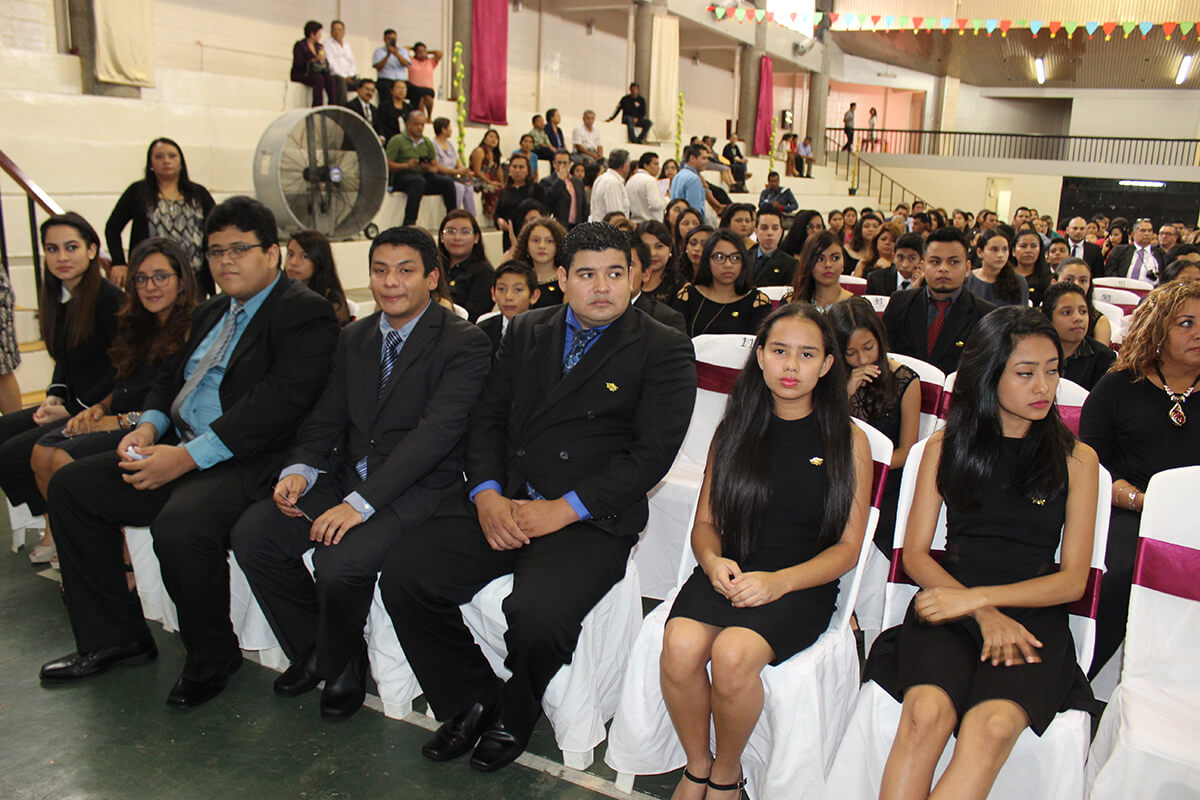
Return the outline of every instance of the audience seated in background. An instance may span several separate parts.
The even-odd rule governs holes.
[[[310,20],[304,25],[304,39],[298,40],[294,45],[290,80],[310,86],[312,90],[312,106],[317,107],[329,103],[341,103],[336,96],[335,81],[321,42],[323,27],[318,21]]]
[[[755,207],[748,203],[733,203],[726,207],[721,216],[719,227],[727,229],[742,237],[744,245],[748,250],[755,246],[754,234],[755,230]]]
[[[500,190],[504,188],[499,147],[499,133],[494,129],[488,129],[469,156],[469,164],[471,172],[482,192],[483,215],[488,218],[494,218]]]
[[[784,298],[784,302],[799,302],[810,303],[820,311],[825,312],[835,303],[854,296],[840,285],[840,278],[843,273],[844,248],[834,235],[825,230],[808,238],[798,257],[791,292]]]
[[[414,110],[407,100],[407,85],[402,81],[398,81],[391,84],[386,96],[380,96],[379,107],[375,113],[375,128],[385,144],[395,136],[399,135],[409,114]]]
[[[561,117],[559,110],[555,107],[547,110],[545,117],[545,132],[551,149],[555,151],[568,148],[566,138],[560,127]]]
[[[594,111],[586,110],[583,114],[581,124],[572,131],[572,144],[574,151],[572,158],[587,164],[602,161],[604,157],[603,145],[600,131],[594,127],[596,116]]]
[[[542,696],[553,675],[572,658],[583,618],[624,574],[629,555],[648,517],[646,494],[668,470],[682,441],[695,399],[696,376],[691,345],[683,335],[629,310],[628,242],[624,234],[604,224],[584,223],[566,235],[560,276],[568,306],[520,315],[504,339],[481,400],[471,415],[466,462],[467,488],[443,503],[428,524],[391,550],[380,579],[380,592],[408,660],[442,726],[421,750],[428,759],[447,762],[474,749],[470,767],[487,773],[504,767],[523,753],[540,713]],[[497,678],[464,624],[459,607],[495,578],[514,572],[519,576],[504,603],[508,680]],[[607,301],[593,302],[598,291]]]
[[[1162,269],[1159,275],[1159,284],[1164,285],[1176,281],[1193,281],[1200,280],[1200,263],[1191,260],[1177,259]]]
[[[695,337],[704,334],[754,334],[772,309],[771,299],[753,287],[753,266],[747,263],[747,256],[742,237],[726,229],[720,229],[713,233],[705,244],[694,278],[679,289],[672,306],[684,316],[689,336]]]
[[[386,229],[372,241],[369,253],[370,289],[380,311],[347,327],[341,334],[324,391],[301,426],[270,498],[259,500],[242,514],[231,532],[232,547],[252,589],[291,664],[273,683],[276,694],[296,697],[325,682],[319,705],[322,718],[341,721],[356,713],[365,699],[368,664],[364,628],[374,594],[376,577],[387,554],[430,516],[443,498],[460,492],[468,414],[477,401],[491,361],[485,334],[430,299],[438,281],[439,259],[432,237],[416,227]],[[314,571],[311,575],[301,557],[311,548]]]
[[[811,209],[806,209],[801,211],[795,216],[789,229],[781,244],[781,249],[790,255],[799,256],[805,245],[812,237],[826,230],[824,221],[819,211]],[[843,266],[848,272],[852,271],[852,267]]]
[[[690,281],[696,274],[705,244],[714,230],[711,226],[701,223],[700,215],[693,209],[688,208],[677,218],[675,230],[675,263],[677,267],[676,274],[681,280]],[[673,293],[670,299],[675,298]]]
[[[799,205],[790,188],[781,186],[779,172],[771,171],[768,175],[766,185],[760,194],[758,205],[760,209],[772,209],[779,213],[788,215],[796,213]]]
[[[377,72],[381,108],[389,104],[393,96],[391,92],[392,87],[397,81],[406,82],[408,78],[407,66],[411,63],[410,55],[406,49],[397,45],[397,32],[390,28],[383,31],[383,45],[375,49],[372,55],[372,66]]]
[[[1089,306],[1089,324],[1087,335],[1106,346],[1111,346],[1112,329],[1109,319],[1095,308],[1092,300],[1094,287],[1090,270],[1086,262],[1081,259],[1067,258],[1060,263],[1054,281],[1058,282],[1063,281],[1073,283],[1079,286],[1084,290]]]
[[[266,207],[247,197],[233,197],[217,206],[205,221],[207,253],[222,293],[196,309],[187,346],[151,388],[140,423],[113,451],[78,460],[59,470],[50,481],[48,497],[77,651],[42,666],[42,681],[73,681],[95,676],[119,664],[138,664],[154,659],[158,654],[136,594],[128,593],[122,556],[122,525],[150,526],[165,588],[178,609],[181,637],[188,651],[182,674],[167,699],[176,709],[198,706],[219,694],[243,660],[230,618],[229,570],[226,549],[230,529],[247,507],[267,495],[302,418],[309,412],[327,378],[338,329],[331,304],[280,272],[276,219]]]
[[[521,135],[518,149],[513,151],[511,155],[515,155],[519,154],[525,157],[529,161],[530,167],[530,173],[532,180],[536,181],[537,179],[539,158],[535,150],[533,137],[529,132]]]
[[[551,144],[546,129],[545,119],[541,114],[534,114],[531,119],[531,128],[527,134],[533,138],[534,152],[538,157],[549,162],[553,160],[555,149]]]
[[[378,111],[372,103],[376,94],[376,84],[373,78],[365,77],[358,80],[355,86],[355,97],[346,103],[345,107],[357,113],[365,119],[370,126],[378,132],[375,121]]]
[[[459,158],[456,146],[451,140],[451,124],[449,118],[439,117],[432,121],[435,135],[433,142],[440,173],[454,180],[456,207],[464,210],[473,216],[476,214],[474,185],[468,181],[471,174],[469,169]]]
[[[1108,254],[1103,273],[1108,276],[1156,282],[1159,269],[1166,264],[1166,253],[1159,247],[1153,224],[1149,219],[1141,219],[1134,223],[1131,233],[1132,242],[1114,246]],[[1120,230],[1114,226],[1113,230]]]
[[[646,136],[653,123],[647,116],[647,106],[645,98],[641,95],[639,86],[636,82],[630,84],[628,93],[620,99],[614,112],[606,121],[610,121],[620,115],[622,124],[626,126],[628,142],[640,144],[645,142]]]
[[[497,228],[503,232],[503,245],[506,251],[511,247],[524,221],[521,211],[522,207],[531,200],[541,203],[543,195],[541,186],[537,183],[529,161],[524,155],[517,153],[510,158],[504,187],[499,194],[495,210],[494,222]]]
[[[540,294],[537,283],[537,277],[532,267],[524,262],[512,260],[502,264],[495,270],[491,296],[499,313],[484,320],[478,322],[479,327],[487,334],[491,343],[493,358],[498,350],[501,341],[514,317],[529,310],[538,301]]]
[[[1042,312],[1052,323],[1058,335],[1063,351],[1063,359],[1059,369],[1060,376],[1068,379],[1090,391],[1115,361],[1116,353],[1106,346],[1088,336],[1090,306],[1084,289],[1078,285],[1067,281],[1060,281],[1048,288],[1041,306]]]
[[[344,44],[345,24],[340,20],[333,20],[330,25],[331,37],[329,41],[323,42],[327,60],[334,80],[334,94],[329,104],[342,105],[347,104],[348,88],[354,85],[357,74],[357,65],[352,49]]]
[[[543,201],[561,226],[569,228],[580,222],[587,221],[589,214],[589,203],[587,194],[582,180],[571,175],[572,165],[570,154],[564,149],[560,149],[553,154],[552,173],[539,182],[542,192]]]
[[[555,219],[543,217],[530,221],[522,227],[512,259],[531,265],[535,272],[538,297],[531,300],[532,306],[537,309],[562,304],[563,295],[558,276],[562,246],[567,231]]]
[[[966,278],[964,288],[994,306],[1029,305],[1029,288],[1023,276],[1016,273],[1010,262],[1010,240],[999,227],[981,232],[977,240],[976,251],[980,264]]]
[[[626,182],[625,188],[629,201],[629,217],[636,223],[661,219],[666,205],[666,199],[657,179],[659,174],[659,158],[656,153],[648,151],[640,156],[636,169]]]
[[[730,191],[739,192],[745,192],[745,180],[754,175],[746,171],[748,162],[740,147],[740,140],[736,132],[731,132],[729,139],[722,151],[723,159],[729,163],[734,184]]]
[[[641,261],[642,284],[634,286],[635,292],[642,292],[649,298],[670,306],[684,281],[678,270],[675,255],[678,251],[675,236],[665,224],[652,220],[638,224],[636,231],[637,236],[648,249],[648,259]],[[694,212],[688,210],[689,217],[695,221]],[[689,276],[694,273],[689,270]]]
[[[440,171],[433,142],[423,135],[426,118],[423,111],[410,111],[407,117],[405,131],[388,140],[386,150],[389,171],[392,175],[391,185],[394,190],[406,194],[404,225],[413,225],[417,218],[422,197],[426,195],[440,195],[447,211],[454,210],[456,195],[453,181]]]
[[[891,266],[873,270],[866,275],[867,284],[866,294],[889,296],[896,292],[921,286],[924,239],[917,233],[907,233],[897,239],[893,249],[894,253]]]
[[[846,266],[848,274],[854,274],[860,262],[874,260],[874,240],[884,224],[882,217],[875,213],[865,209],[857,218],[850,241],[846,246]]]
[[[963,285],[969,272],[968,245],[962,233],[952,226],[932,232],[923,246],[923,286],[894,293],[882,317],[892,351],[926,361],[947,374],[957,370],[962,350],[969,335],[979,320],[996,307],[964,289]]]
[[[350,312],[329,241],[323,234],[312,230],[302,230],[292,234],[287,243],[285,253],[284,270],[289,277],[303,284],[331,303],[340,326],[346,326],[351,320]]]
[[[597,177],[592,187],[589,221],[600,221],[613,212],[618,212],[627,217],[630,212],[630,200],[624,184],[630,172],[631,164],[628,151],[623,149],[615,149],[608,156],[607,169]]]

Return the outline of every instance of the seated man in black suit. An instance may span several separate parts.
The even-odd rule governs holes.
[[[783,214],[774,208],[759,208],[755,231],[757,244],[747,254],[754,265],[754,286],[790,286],[793,282],[797,259],[778,248],[785,233],[782,226]]]
[[[491,342],[493,357],[498,350],[501,341],[514,317],[527,311],[541,298],[534,268],[520,261],[508,261],[498,267],[494,273],[493,286],[491,292],[492,298],[500,313],[478,322],[478,326],[487,334]]]
[[[368,78],[360,78],[355,88],[356,96],[346,103],[345,107],[357,113],[365,119],[370,126],[375,129],[375,119],[379,112],[371,101],[375,98],[376,88],[375,80]]]
[[[146,402],[140,424],[120,441],[116,452],[78,460],[57,472],[49,484],[48,503],[61,563],[69,615],[79,651],[42,666],[44,681],[68,681],[94,676],[119,663],[142,663],[157,655],[137,594],[128,590],[123,559],[123,525],[150,526],[164,584],[178,610],[181,637],[188,652],[183,672],[166,702],[184,709],[216,697],[243,659],[230,619],[227,549],[230,529],[249,505],[267,496],[294,438],[295,429],[314,404],[326,380],[339,328],[330,302],[280,272],[276,221],[269,209],[249,197],[233,197],[217,206],[205,220],[206,254],[215,280],[223,293],[196,308],[187,347],[162,368]]]
[[[469,412],[478,399],[491,359],[484,332],[430,298],[439,281],[437,245],[419,228],[391,228],[372,240],[369,259],[370,289],[380,311],[347,327],[341,334],[325,392],[297,434],[297,446],[287,458],[272,498],[260,501],[245,512],[232,531],[233,548],[253,591],[292,665],[273,684],[277,694],[295,697],[326,681],[319,706],[324,719],[345,719],[360,708],[365,698],[367,662],[363,633],[378,573],[390,548],[431,515],[441,500],[462,486],[463,444]],[[314,545],[315,582],[300,558]]]
[[[631,251],[629,274],[632,291],[631,305],[649,314],[653,319],[686,335],[687,331],[686,320],[680,312],[642,291],[645,265],[650,263],[651,256],[649,248],[634,232],[627,232]]]
[[[962,289],[970,268],[968,258],[968,245],[964,235],[951,225],[933,231],[924,244],[923,288],[912,288],[894,293],[882,317],[892,351],[920,359],[935,366],[947,374],[956,371],[965,341],[979,319],[994,309],[994,305]]]
[[[429,758],[443,762],[474,750],[471,767],[493,772],[511,762],[524,750],[540,712],[542,694],[558,670],[571,660],[584,617],[624,574],[629,554],[649,516],[646,494],[669,469],[688,425],[697,387],[693,351],[687,337],[629,309],[628,240],[623,232],[602,223],[583,223],[566,235],[558,273],[566,304],[519,315],[512,321],[468,430],[466,490],[440,507],[434,518],[392,550],[379,581],[384,601],[410,664],[439,720],[447,720],[421,751]],[[508,681],[499,680],[464,624],[459,607],[495,578],[512,572],[514,589],[505,602]]]
[[[570,175],[572,165],[570,153],[564,149],[559,149],[554,155],[551,174],[539,182],[547,206],[556,220],[568,229],[576,224],[586,221],[589,216],[589,205],[583,181]]]
[[[1154,284],[1161,267],[1169,263],[1164,261],[1166,255],[1157,247],[1155,230],[1150,219],[1139,219],[1134,223],[1131,233],[1132,242],[1116,246],[1112,248],[1105,263],[1104,276],[1126,278],[1147,281]]]
[[[898,238],[894,246],[893,265],[883,269],[871,270],[866,277],[867,282],[866,293],[872,295],[890,296],[896,292],[922,286],[924,237],[917,233],[907,233]]]

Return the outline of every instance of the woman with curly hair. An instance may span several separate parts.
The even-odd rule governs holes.
[[[848,243],[845,248],[846,256],[844,267],[847,274],[854,274],[860,261],[874,259],[874,240],[883,225],[883,219],[878,214],[866,210],[858,219],[852,230],[852,234]]]
[[[541,308],[562,304],[563,296],[558,280],[559,255],[566,232],[560,223],[550,216],[534,218],[526,223],[519,234],[511,259],[531,265],[535,271],[539,296],[532,308]]]
[[[1111,370],[1098,381],[1082,407],[1079,437],[1095,449],[1102,464],[1113,476],[1112,504],[1105,573],[1100,598],[1096,647],[1092,670],[1095,675],[1116,651],[1124,637],[1131,579],[1145,489],[1151,477],[1162,470],[1200,464],[1200,393],[1193,392],[1200,383],[1200,282],[1176,282],[1152,291],[1136,310]]]

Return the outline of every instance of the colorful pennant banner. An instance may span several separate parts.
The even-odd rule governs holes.
[[[759,24],[767,23],[800,25],[804,27],[822,25],[835,31],[868,31],[875,32],[911,30],[914,35],[926,32],[957,33],[964,36],[969,27],[973,35],[979,35],[981,29],[990,38],[997,29],[1004,38],[1010,30],[1029,30],[1035,39],[1045,29],[1054,39],[1061,30],[1071,39],[1081,27],[1090,40],[1099,31],[1108,42],[1119,28],[1126,39],[1136,30],[1144,40],[1158,27],[1168,41],[1177,32],[1183,39],[1200,26],[1200,22],[1168,21],[1054,21],[987,18],[912,17],[883,14],[837,13],[792,13],[783,18],[762,9],[732,8],[710,4],[706,9],[717,20]]]

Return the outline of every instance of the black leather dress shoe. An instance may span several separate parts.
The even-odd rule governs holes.
[[[168,696],[166,703],[174,708],[187,709],[198,706],[216,697],[226,687],[229,677],[242,665],[242,656],[240,650],[215,677],[204,680],[195,680],[181,675]]]
[[[365,699],[366,691],[366,674],[368,661],[365,646],[352,656],[339,676],[331,680],[326,680],[320,702],[321,717],[327,720],[338,721],[347,719],[360,709]]]
[[[433,736],[422,747],[422,754],[433,761],[448,761],[465,754],[475,746],[483,730],[491,726],[498,715],[498,708],[485,708],[481,703],[475,703],[467,710],[440,726]]]
[[[99,649],[84,653],[73,653],[42,665],[39,679],[49,682],[62,682],[78,680],[100,675],[116,665],[131,666],[143,664],[155,659],[159,655],[153,642],[135,642],[124,645]]]
[[[482,732],[478,745],[475,748],[470,763],[471,768],[485,772],[494,772],[508,765],[518,758],[525,749],[526,745],[504,727],[502,722],[498,721]]]
[[[294,697],[310,691],[318,685],[321,679],[316,673],[315,649],[290,665],[274,682],[273,687],[276,694],[285,697]]]

